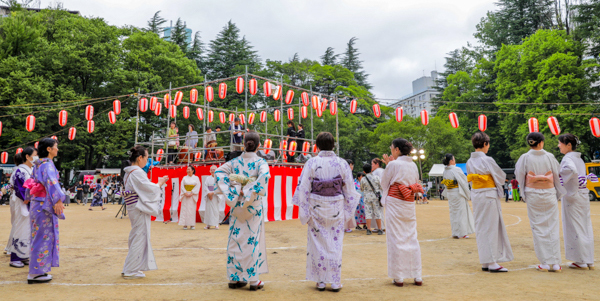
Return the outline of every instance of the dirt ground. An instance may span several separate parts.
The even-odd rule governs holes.
[[[515,257],[514,262],[502,264],[509,269],[509,273],[493,274],[482,272],[479,265],[475,238],[457,240],[451,238],[448,208],[446,201],[432,201],[427,205],[417,205],[418,232],[422,253],[424,286],[420,287],[412,285],[412,280],[406,280],[403,288],[393,286],[387,274],[386,236],[366,235],[365,231],[355,231],[345,236],[342,279],[344,287],[340,293],[316,291],[314,283],[305,281],[305,261],[306,229],[298,220],[266,223],[269,272],[261,277],[267,283],[262,291],[251,292],[246,289],[228,290],[225,272],[227,228],[224,224],[220,230],[203,230],[203,224],[198,224],[196,230],[184,230],[175,223],[165,224],[158,222],[152,223],[152,242],[159,270],[146,272],[146,279],[124,280],[120,276],[127,251],[127,241],[130,225],[128,218],[114,218],[119,206],[109,204],[107,210],[101,211],[96,207],[92,213],[85,207],[71,204],[66,210],[67,221],[60,221],[61,267],[52,269],[54,280],[49,284],[26,285],[27,269],[10,268],[8,255],[0,255],[4,262],[0,266],[0,300],[29,300],[47,298],[54,300],[285,300],[307,300],[321,298],[339,300],[351,298],[357,300],[466,300],[538,300],[543,299],[600,300],[600,270],[584,271],[566,269],[563,249],[563,273],[543,273],[535,270],[536,261],[525,203],[502,203],[503,213]],[[8,206],[0,206],[0,242],[5,243],[10,231],[10,214]],[[595,234],[600,232],[600,202],[593,202],[591,208]],[[596,258],[600,257],[600,239],[596,239]]]

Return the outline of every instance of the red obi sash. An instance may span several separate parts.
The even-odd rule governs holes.
[[[423,187],[420,184],[416,183],[409,186],[397,183],[393,183],[390,187],[388,192],[388,196],[402,200],[412,202],[414,202],[414,197],[415,193],[419,192],[424,193]]]
[[[30,190],[30,194],[34,197],[38,197],[42,198],[46,197],[46,192],[45,188],[41,183],[37,181],[32,178],[28,178],[23,185],[23,187],[27,188]]]

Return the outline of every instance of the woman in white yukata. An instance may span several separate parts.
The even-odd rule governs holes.
[[[444,180],[442,182],[446,187],[443,192],[443,194],[448,200],[450,214],[451,228],[453,238],[457,239],[462,238],[469,238],[468,235],[475,232],[474,220],[472,212],[468,202],[471,198],[471,196],[467,178],[462,169],[456,167],[456,160],[452,154],[446,154],[442,164],[446,165],[443,175]]]
[[[331,288],[335,293],[342,289],[341,278],[342,254],[345,225],[349,219],[354,219],[355,211],[361,196],[355,189],[353,176],[349,165],[344,159],[340,158],[332,151],[335,145],[333,134],[326,132],[322,132],[317,136],[316,143],[319,152],[317,156],[307,161],[300,176],[297,188],[292,199],[293,204],[299,206],[299,217],[302,224],[308,224],[307,235],[307,247],[306,280],[316,282],[318,291],[324,291],[327,283],[331,283]]]
[[[475,222],[475,231],[479,257],[482,267],[482,271],[488,271],[492,273],[507,272],[508,270],[497,263],[513,261],[514,257],[502,215],[501,204],[501,199],[504,194],[503,185],[506,179],[506,175],[497,164],[494,159],[486,155],[490,147],[490,140],[488,135],[482,132],[477,132],[472,137],[472,144],[475,149],[467,163],[467,180],[472,183],[471,197]]]
[[[169,180],[168,176],[160,177],[157,184],[150,182],[147,175],[142,169],[147,164],[148,158],[148,152],[144,147],[139,145],[134,147],[130,150],[131,154],[128,163],[130,166],[125,167],[123,171],[125,191],[123,194],[123,198],[126,204],[132,228],[129,237],[128,244],[129,250],[124,265],[122,276],[126,279],[133,279],[146,277],[143,271],[156,270],[157,267],[150,241],[151,227],[151,215],[157,216],[162,206],[162,191],[161,187]]]
[[[213,225],[217,231],[219,228],[219,211],[220,197],[217,193],[217,188],[215,180],[215,172],[218,168],[213,164],[210,169],[211,176],[205,177],[203,190],[202,199],[205,203],[205,209],[204,222],[206,225],[204,229],[207,230]]]
[[[564,156],[560,165],[560,177],[566,192],[562,200],[563,238],[564,236],[565,254],[567,259],[575,262],[569,263],[569,268],[585,270],[594,270],[594,241],[592,224],[591,220],[590,203],[588,197],[587,179],[593,182],[598,182],[597,176],[593,174],[587,175],[586,167],[584,162],[581,158],[581,153],[575,151],[580,143],[577,137],[571,134],[567,133],[559,136],[559,142],[558,146],[561,152]]]
[[[245,152],[240,156],[222,165],[215,173],[217,185],[226,198],[226,202],[230,207],[230,228],[227,249],[227,276],[229,280],[229,288],[235,289],[243,287],[250,282],[250,290],[254,291],[264,287],[264,283],[258,279],[260,274],[268,273],[265,238],[263,200],[266,196],[270,177],[270,170],[266,160],[257,156],[256,152],[260,144],[258,134],[253,131],[245,134],[244,139]]]
[[[191,230],[195,230],[196,221],[197,203],[200,191],[202,185],[199,178],[195,174],[195,170],[193,166],[188,166],[186,170],[187,174],[181,181],[180,194],[181,210],[178,224],[183,227],[185,231],[189,225]]]
[[[392,140],[391,151],[391,156],[383,155],[386,166],[381,179],[381,186],[383,190],[382,204],[385,209],[387,236],[388,277],[392,278],[396,286],[403,287],[403,278],[414,278],[414,284],[420,287],[423,283],[422,279],[421,252],[417,236],[417,227],[414,197],[415,193],[424,192],[422,187],[419,183],[419,173],[416,165],[410,156],[413,147],[410,142],[402,138]]]
[[[561,260],[559,219],[558,198],[562,197],[565,193],[564,187],[561,185],[559,176],[560,166],[554,155],[543,150],[545,137],[540,132],[534,132],[527,135],[526,142],[531,149],[520,157],[515,166],[515,177],[518,182],[523,184],[524,188],[521,192],[521,197],[527,205],[527,209],[533,236],[535,252],[540,264],[535,268],[539,271],[561,272]]]

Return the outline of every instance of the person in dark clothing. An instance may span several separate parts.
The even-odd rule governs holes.
[[[298,129],[296,133],[296,137],[299,138],[304,139],[305,137],[305,133],[302,124],[298,124]],[[305,140],[297,140],[297,145],[296,149],[298,152],[296,153],[297,155],[301,153],[303,144],[304,144]]]
[[[289,149],[293,141],[294,142],[295,141],[294,137],[296,137],[296,128],[294,122],[290,120],[290,121],[287,122],[288,129],[287,130],[286,137],[288,137],[287,144]],[[295,154],[291,156],[288,152],[287,161],[289,163],[291,163],[295,162]]]
[[[76,189],[76,201],[79,206],[83,200],[83,183],[84,182],[80,181],[79,182],[75,189]]]

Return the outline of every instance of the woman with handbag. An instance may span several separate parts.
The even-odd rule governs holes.
[[[377,235],[383,235],[384,233],[382,229],[381,220],[383,213],[383,209],[381,205],[381,193],[382,189],[379,177],[372,175],[372,165],[367,163],[363,165],[363,170],[366,175],[361,179],[360,188],[364,195],[364,204],[366,220],[367,235],[372,235],[371,224],[372,220],[375,219],[377,226]]]
[[[148,158],[148,152],[144,147],[139,145],[134,147],[130,151],[131,155],[127,162],[129,166],[125,167],[123,171],[124,175],[125,191],[123,196],[129,215],[132,228],[130,233],[128,242],[129,250],[125,262],[122,275],[125,279],[133,279],[146,277],[143,271],[156,270],[157,266],[155,260],[150,241],[151,219],[151,215],[157,216],[162,207],[162,187],[169,178],[166,176],[159,178],[157,184],[150,182],[146,173],[141,169],[146,165]]]

